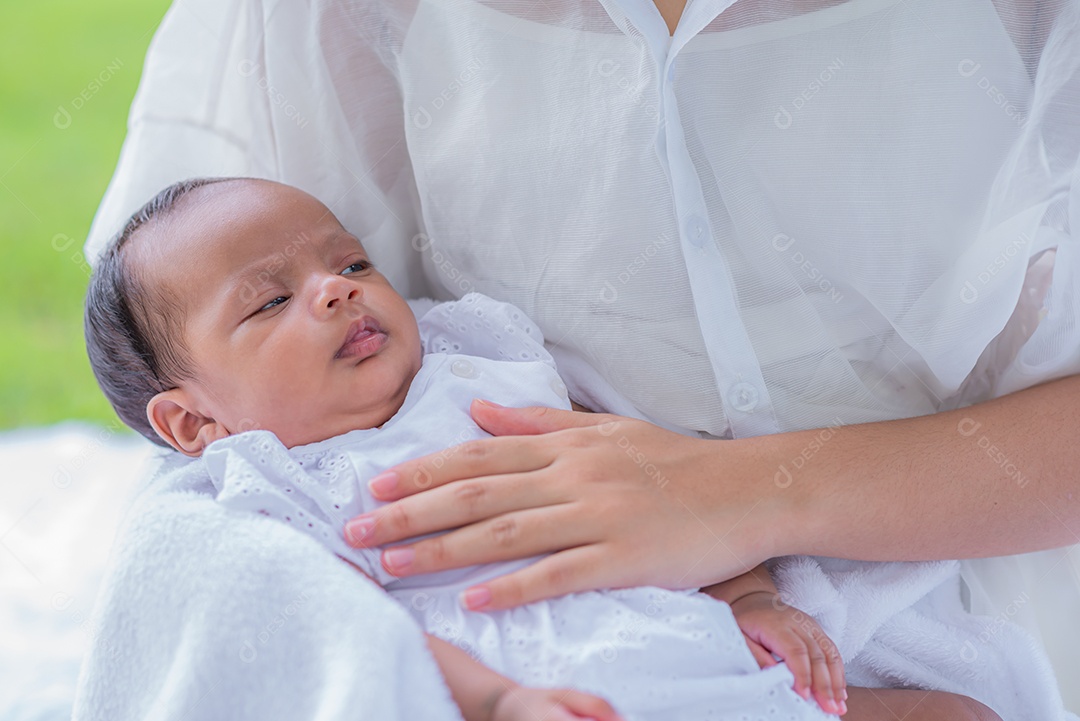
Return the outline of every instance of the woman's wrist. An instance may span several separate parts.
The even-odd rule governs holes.
[[[761,502],[757,508],[763,521],[756,526],[761,537],[757,542],[763,553],[761,560],[807,552],[804,545],[820,518],[815,519],[812,509],[817,507],[816,499],[809,493],[804,470],[817,445],[815,436],[819,431],[815,429],[754,437],[735,441],[743,445],[752,477],[758,479],[757,487]],[[819,514],[826,509],[816,508]]]
[[[804,430],[735,441],[749,446],[744,456],[755,460],[764,505],[768,504],[768,557],[800,554],[882,561],[898,561],[966,558],[1021,553],[1073,542],[1080,531],[1080,504],[1070,498],[1077,488],[1068,439],[1080,406],[1080,375],[1037,386],[973,406],[910,418]],[[1060,499],[1060,510],[1050,511],[1047,499]],[[1048,424],[1044,420],[1051,411],[1060,421]]]
[[[776,435],[732,440],[697,440],[698,455],[692,463],[703,472],[695,474],[695,494],[700,500],[701,507],[708,510],[703,513],[718,540],[716,551],[725,556],[720,565],[729,564],[731,554],[735,553],[744,569],[750,569],[772,557],[792,554],[802,534],[799,507],[804,503],[801,490],[776,478],[790,438]],[[742,518],[736,518],[733,526],[729,509],[734,505],[749,509]]]

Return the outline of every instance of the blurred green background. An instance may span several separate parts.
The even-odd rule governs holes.
[[[95,211],[113,171],[126,130],[127,112],[137,87],[146,50],[170,2],[163,0],[43,0],[30,3],[0,2],[0,228],[0,429],[49,423],[74,418],[110,423],[116,418],[95,383],[84,352],[81,311],[89,271],[80,252]]]

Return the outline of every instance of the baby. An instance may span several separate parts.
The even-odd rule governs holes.
[[[464,588],[521,567],[535,558],[397,579],[381,566],[377,549],[352,548],[339,535],[345,520],[378,507],[365,481],[399,462],[488,435],[471,420],[468,404],[478,394],[506,405],[572,407],[538,327],[516,308],[475,293],[434,307],[419,319],[373,265],[360,244],[317,199],[295,188],[264,180],[226,178],[185,181],[166,188],[131,218],[100,258],[87,294],[86,343],[97,380],[122,420],[146,437],[190,456],[202,456],[223,505],[269,515],[314,536],[405,605],[428,634],[429,646],[465,719],[620,719],[599,694],[614,701],[623,717],[633,719],[736,718],[741,711],[768,707],[785,718],[828,717],[806,701],[812,694],[825,712],[846,713],[840,661],[810,663],[811,655],[839,659],[830,641],[808,617],[778,603],[775,588],[763,567],[702,592],[640,588],[573,594],[504,611],[476,613],[463,610],[457,595]],[[577,690],[539,687],[571,685]]]

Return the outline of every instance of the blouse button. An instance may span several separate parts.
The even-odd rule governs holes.
[[[451,366],[451,372],[455,375],[464,378],[473,378],[477,375],[473,364],[468,361],[459,359],[454,361]]]
[[[551,387],[554,392],[561,397],[566,398],[568,397],[566,385],[558,378],[554,378],[550,384]]]
[[[728,398],[731,405],[735,410],[742,412],[752,412],[757,405],[759,397],[757,388],[752,384],[745,382],[741,382],[732,386],[729,393]]]
[[[703,247],[709,234],[707,226],[704,221],[700,216],[694,214],[688,217],[685,226],[685,230],[689,241],[696,247]]]

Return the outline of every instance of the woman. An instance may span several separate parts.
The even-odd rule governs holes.
[[[478,407],[474,417],[497,437],[438,460],[417,458],[380,482],[382,498],[403,500],[349,526],[352,537],[374,545],[462,525],[383,562],[400,575],[560,550],[540,564],[473,590],[474,608],[499,608],[576,590],[647,583],[683,587],[715,583],[775,555],[798,554],[897,561],[1003,555],[1077,542],[1080,518],[1066,437],[1080,393],[1075,270],[1068,230],[1077,223],[1077,53],[1066,41],[1078,31],[1078,5],[968,0],[946,4],[871,0],[796,2],[697,0],[686,8],[622,0],[546,2],[432,0],[417,4],[223,7],[176,6],[154,52],[184,58],[192,36],[213,42],[188,66],[141,88],[121,166],[96,222],[89,251],[152,189],[179,177],[211,173],[264,174],[341,201],[331,208],[364,239],[404,294],[451,298],[475,289],[519,306],[541,326],[561,366],[591,369],[591,381],[570,390],[587,407],[632,408],[655,423],[621,420],[616,434],[597,433],[609,417]],[[872,715],[879,702],[910,719],[991,713],[956,696],[883,690],[848,703],[852,714]],[[513,506],[500,490],[524,483],[536,490],[527,507]],[[175,165],[139,162],[137,150],[168,146]]]

